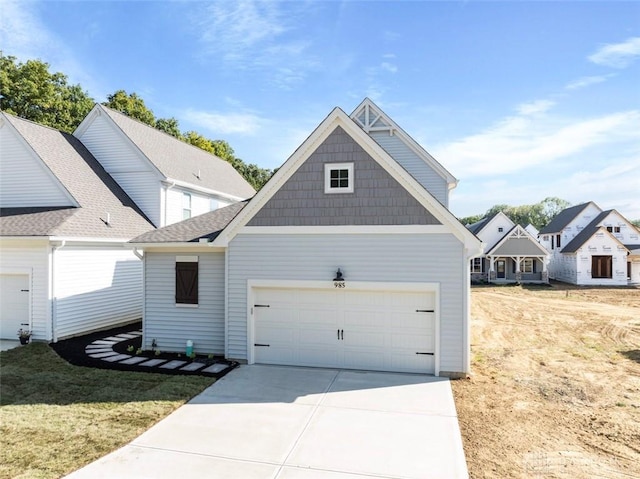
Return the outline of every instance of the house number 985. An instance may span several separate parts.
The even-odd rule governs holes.
[[[334,287],[337,288],[345,288],[345,283],[343,282],[335,281],[334,283]]]

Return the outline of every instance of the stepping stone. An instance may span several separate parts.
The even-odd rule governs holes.
[[[110,344],[92,344],[94,343],[87,345],[85,349],[97,349],[111,347],[113,346]]]
[[[160,364],[166,361],[167,360],[161,359],[151,359],[146,362],[138,364],[141,366],[145,366],[152,367]]]
[[[88,348],[84,351],[88,354],[91,354],[105,352],[111,352],[114,350],[111,348],[105,348],[102,347],[98,348],[92,348],[90,349]]]
[[[113,351],[109,351],[111,352],[106,352],[93,354],[89,354],[90,357],[95,358],[105,358],[105,357],[117,355],[119,353],[117,353]]]
[[[138,356],[136,357],[132,357],[119,362],[122,364],[133,365],[134,365],[143,361],[147,360],[147,358]]]
[[[203,372],[214,373],[218,373],[230,367],[226,364],[216,363],[211,366],[206,368],[202,370]]]
[[[123,338],[120,338],[116,336],[112,336],[110,337],[104,338],[103,341],[107,341],[120,342],[124,340]]]
[[[125,359],[131,358],[131,356],[130,355],[122,354],[116,354],[118,355],[101,358],[105,361],[112,362],[117,362],[122,360]]]
[[[97,340],[93,342],[90,344],[95,345],[113,345],[120,341],[117,340],[115,341],[101,340]]]
[[[142,331],[140,330],[138,331],[133,331],[129,333],[126,334],[136,335],[134,336],[140,336],[142,335]]]
[[[179,369],[185,371],[195,371],[205,366],[205,363],[193,362]]]
[[[173,360],[161,366],[160,367],[160,368],[169,369],[175,369],[187,363],[185,362],[187,361]]]
[[[116,336],[116,337],[124,339],[134,339],[138,337],[140,335],[138,334],[123,333]]]

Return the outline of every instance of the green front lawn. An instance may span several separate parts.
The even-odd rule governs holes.
[[[0,353],[0,478],[56,478],[71,472],[126,444],[214,382],[214,378],[115,371],[72,366],[57,356],[46,344],[35,343]]]

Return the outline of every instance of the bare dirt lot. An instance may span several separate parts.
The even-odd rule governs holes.
[[[475,478],[640,478],[640,288],[577,287],[556,283],[551,286],[481,286],[472,288],[472,378],[452,382],[470,475]]]

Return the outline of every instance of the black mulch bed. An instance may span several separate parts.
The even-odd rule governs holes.
[[[141,323],[135,323],[124,326],[59,341],[55,343],[50,343],[50,347],[61,357],[72,365],[104,369],[177,375],[192,375],[221,378],[240,364],[236,362],[227,360],[220,356],[209,357],[200,355],[193,359],[178,353],[162,353],[157,355],[154,351],[149,350],[136,354],[141,345],[141,337],[116,343],[113,347],[114,351],[121,354],[127,354],[133,356],[142,356],[150,359],[181,360],[188,363],[197,362],[207,364],[197,371],[185,371],[177,369],[164,369],[157,367],[149,367],[123,364],[119,362],[110,362],[97,358],[91,358],[85,351],[86,346],[97,340],[124,333],[141,330]],[[218,373],[202,372],[206,367],[216,363],[230,366]],[[132,345],[134,350],[128,350]]]

